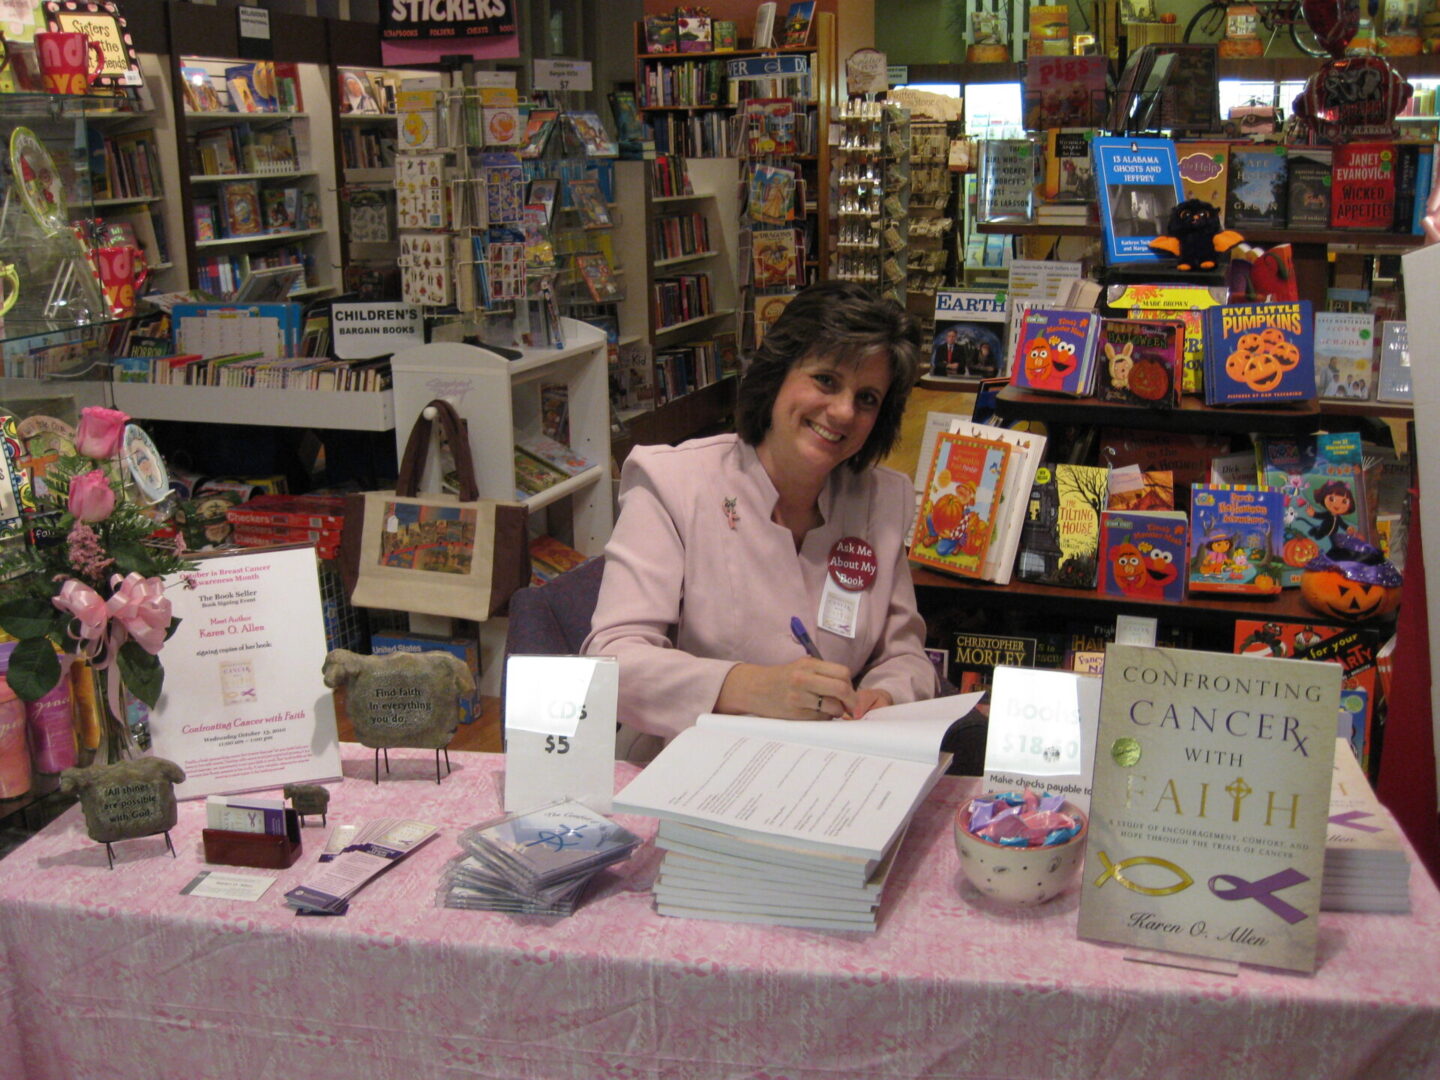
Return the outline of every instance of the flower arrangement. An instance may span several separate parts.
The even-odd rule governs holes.
[[[158,653],[177,625],[161,577],[190,568],[177,541],[152,541],[156,523],[125,497],[121,456],[128,415],[114,409],[84,408],[76,433],[76,453],[59,457],[36,486],[36,527],[26,548],[0,561],[0,628],[17,639],[6,680],[21,700],[34,701],[53,689],[62,674],[56,649],[85,659],[110,674],[112,715],[120,715],[117,678],[132,695],[153,707],[161,692],[164,674]]]

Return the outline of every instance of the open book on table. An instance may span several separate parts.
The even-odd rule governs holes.
[[[952,723],[972,711],[982,695],[969,694],[874,709],[861,720],[824,722],[788,721],[750,716],[702,715],[695,726],[682,732],[615,798],[614,809],[702,827],[752,842],[777,844],[804,854],[872,864],[881,859],[901,833],[919,803],[948,765],[950,756],[940,754],[940,743]]]

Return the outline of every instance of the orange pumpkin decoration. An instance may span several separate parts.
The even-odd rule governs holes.
[[[1293,537],[1285,542],[1282,552],[1282,557],[1285,564],[1292,567],[1303,567],[1312,559],[1319,555],[1319,546],[1314,540],[1307,537]]]
[[[1141,357],[1134,362],[1129,377],[1129,388],[1139,398],[1149,401],[1162,401],[1171,391],[1171,376],[1163,362],[1153,357]]]
[[[967,509],[966,505],[954,493],[947,493],[933,504],[930,515],[932,525],[937,536],[952,537],[957,535]]]
[[[1307,605],[1323,616],[1349,622],[1359,622],[1389,614],[1399,605],[1401,576],[1398,570],[1370,544],[1348,537],[1326,554],[1322,554],[1308,562],[1300,581],[1301,595]]]

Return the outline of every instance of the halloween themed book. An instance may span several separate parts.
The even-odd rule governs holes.
[[[1062,463],[1038,468],[1031,490],[1027,514],[1022,530],[1014,574],[1021,581],[1088,590],[1095,589],[1099,540],[1099,517],[1106,507],[1108,470],[1102,467]]]
[[[1284,537],[1284,497],[1281,491],[1248,486],[1193,485],[1191,489],[1191,539],[1189,557],[1189,588],[1191,592],[1271,594],[1280,592],[1281,551]]]
[[[1006,441],[945,432],[937,436],[910,551],[910,561],[966,577],[980,578],[989,544],[995,542],[994,531],[1001,518],[1000,505],[1012,448]]]
[[[1107,511],[1100,514],[1100,538],[1098,591],[1103,595],[1153,603],[1182,601],[1185,595],[1188,528],[1186,515],[1178,511]]]
[[[1179,406],[1183,361],[1185,330],[1183,322],[1174,320],[1101,319],[1094,395],[1098,400],[1120,404],[1162,408]]]
[[[1265,437],[1258,442],[1264,485],[1283,493],[1285,533],[1282,549],[1282,587],[1298,586],[1303,567],[1313,558],[1332,547],[1339,540],[1352,536],[1369,541],[1372,521],[1363,476],[1363,462],[1360,436],[1352,431],[1285,437]]]
[[[1226,305],[1206,311],[1206,369],[1204,384],[1206,405],[1269,403],[1313,400],[1316,395],[1314,364],[1314,329],[1310,302],[1297,302]]]
[[[1096,343],[1101,319],[1095,312],[1053,308],[1032,308],[1019,320],[1011,378],[1013,386],[1036,391],[1082,398],[1091,392],[1094,380]]]

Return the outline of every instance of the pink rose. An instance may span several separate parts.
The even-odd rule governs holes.
[[[115,508],[116,496],[105,473],[97,469],[75,477],[70,484],[68,503],[69,512],[78,520],[86,522],[99,522],[108,518]]]
[[[164,584],[159,577],[143,578],[133,571],[122,579],[118,574],[112,576],[111,581],[113,592],[106,605],[110,619],[121,624],[133,639],[146,651],[154,655],[160,652],[172,619],[172,605],[164,595]]]
[[[76,432],[76,446],[79,453],[93,459],[106,459],[116,456],[120,450],[125,426],[131,418],[121,411],[100,407],[88,407],[83,409],[81,419]]]

